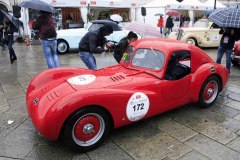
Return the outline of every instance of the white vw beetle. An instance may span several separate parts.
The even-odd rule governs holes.
[[[63,54],[68,52],[70,48],[71,49],[77,49],[78,47],[78,45],[82,37],[89,31],[93,31],[98,29],[102,26],[106,24],[111,25],[113,28],[113,32],[111,35],[107,36],[106,35],[107,40],[118,42],[124,37],[127,36],[127,35],[129,31],[125,30],[122,30],[120,26],[115,22],[110,20],[94,20],[88,24],[86,28],[79,28],[62,30],[58,30],[57,33],[57,50],[58,54]]]

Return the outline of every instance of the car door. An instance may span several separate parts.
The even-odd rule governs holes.
[[[191,69],[191,59],[190,52],[186,50],[182,50],[178,51],[175,51],[171,56],[169,59],[164,78],[163,83],[163,98],[167,101],[173,101],[181,99],[186,97],[189,91],[190,86],[192,78]]]
[[[208,29],[208,32],[210,39],[211,46],[219,46],[220,42],[221,36],[219,33],[220,29],[220,27],[213,23],[212,22],[212,26],[211,24],[209,31]]]

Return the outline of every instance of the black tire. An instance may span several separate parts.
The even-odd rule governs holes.
[[[60,54],[65,54],[69,51],[69,47],[68,43],[64,40],[57,40],[57,53]]]
[[[236,60],[232,59],[231,61],[233,65],[238,66],[239,66],[238,60]]]
[[[96,107],[91,107],[87,108],[81,109],[69,117],[65,125],[62,136],[63,140],[67,146],[79,152],[85,152],[89,151],[98,147],[99,145],[109,133],[110,131],[110,119],[107,113],[104,111]]]
[[[206,79],[202,86],[199,96],[199,99],[198,104],[203,108],[207,108],[211,106],[216,100],[219,94],[221,84],[220,79],[216,76],[210,76],[210,77]]]
[[[198,46],[197,40],[194,38],[191,37],[187,39],[186,43],[191,44],[195,46]]]

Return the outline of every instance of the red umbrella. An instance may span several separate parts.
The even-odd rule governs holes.
[[[179,16],[180,14],[181,13],[175,10],[170,10],[166,12],[166,15],[173,16]]]

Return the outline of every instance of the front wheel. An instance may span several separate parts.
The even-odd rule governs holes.
[[[201,107],[206,108],[211,106],[216,100],[218,96],[220,88],[221,83],[220,82],[219,78],[215,76],[213,76],[209,77],[203,84],[200,92],[199,98],[199,102],[198,102]]]
[[[63,140],[66,144],[69,147],[80,152],[86,152],[91,150],[99,146],[99,145],[108,134],[109,134],[110,130],[110,119],[108,115],[102,110],[98,108],[94,107],[88,107],[90,108],[85,108],[80,110],[75,113],[67,120],[63,133]]]
[[[68,43],[64,40],[57,40],[57,53],[60,54],[64,54],[68,52],[69,48],[69,47]]]

